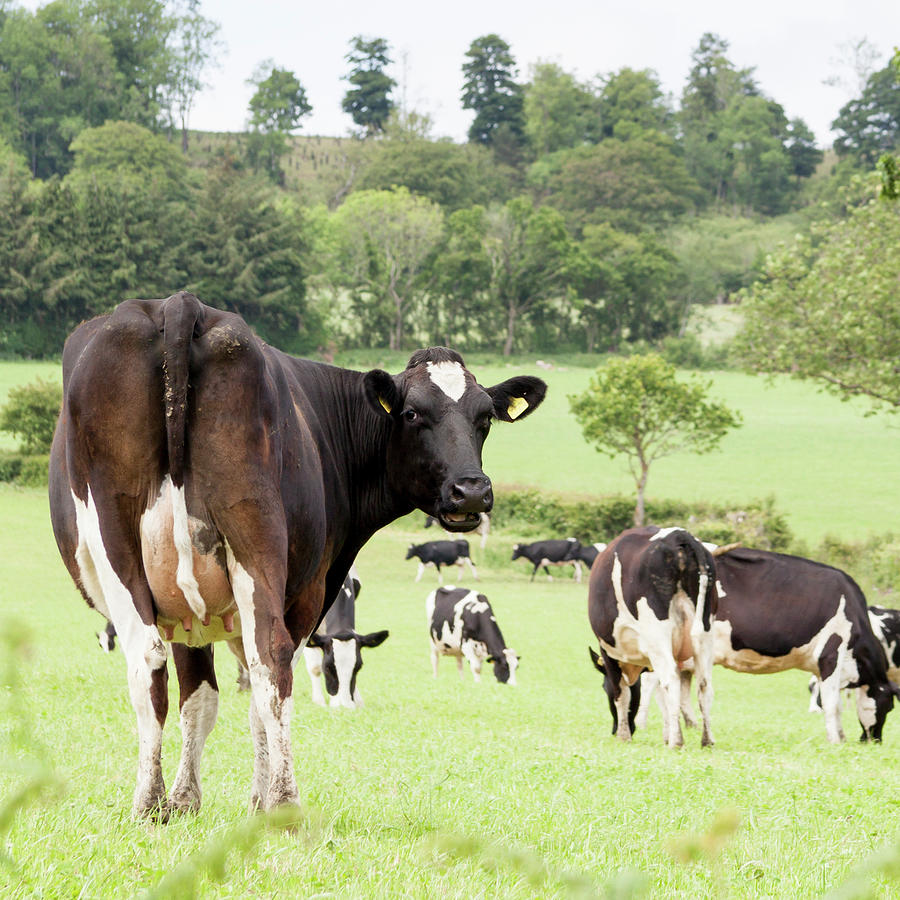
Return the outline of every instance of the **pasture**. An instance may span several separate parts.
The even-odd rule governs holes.
[[[93,638],[103,621],[86,607],[67,576],[53,541],[44,491],[0,489],[0,897],[265,896],[330,897],[814,897],[845,887],[841,896],[897,897],[900,844],[897,762],[900,745],[900,707],[888,717],[881,746],[859,745],[853,711],[845,710],[846,746],[827,745],[821,716],[807,714],[806,675],[746,676],[716,668],[713,719],[716,748],[701,751],[695,731],[679,753],[662,748],[658,710],[631,746],[613,740],[602,682],[588,660],[587,589],[566,576],[529,583],[530,566],[509,561],[516,534],[493,533],[484,553],[473,539],[472,554],[508,644],[522,654],[518,689],[497,685],[487,666],[481,686],[444,658],[438,680],[432,680],[424,612],[425,595],[438,583],[432,570],[414,585],[416,562],[403,560],[408,543],[436,538],[416,513],[375,536],[359,557],[362,590],[356,620],[359,630],[391,629],[387,643],[365,653],[360,685],[366,706],[357,712],[334,712],[311,705],[306,671],[297,668],[293,730],[295,765],[305,812],[293,830],[264,830],[245,814],[253,758],[247,723],[248,697],[234,688],[235,664],[227,648],[216,649],[222,702],[203,765],[204,806],[198,815],[161,826],[129,821],[137,746],[122,654],[103,655]],[[805,385],[780,379],[774,386],[738,373],[715,373],[714,394],[741,411],[746,422],[712,456],[663,459],[650,470],[650,496],[741,501],[772,494],[797,535],[810,543],[828,532],[853,539],[894,527],[900,494],[896,473],[896,428],[884,417],[863,418],[860,404],[844,404]],[[522,485],[585,495],[632,491],[625,463],[601,457],[583,443],[565,398],[586,386],[591,369],[546,371],[551,393],[540,413],[514,426],[495,426],[485,451],[485,469],[499,485]],[[51,364],[0,364],[0,403],[9,387],[58,372]],[[171,785],[179,755],[175,678],[163,754],[166,780]],[[34,778],[50,782],[10,818],[4,805]],[[511,369],[472,365],[483,384],[500,381]],[[882,845],[895,874],[866,871]]]
[[[190,896],[189,888],[164,880],[172,871],[196,880],[197,896],[408,897],[812,897],[841,885],[878,846],[898,839],[897,762],[900,710],[889,716],[882,746],[858,745],[854,715],[845,711],[846,746],[827,746],[821,717],[807,714],[806,676],[796,672],[755,678],[716,669],[713,721],[717,747],[701,752],[698,734],[689,731],[683,752],[666,751],[661,745],[658,711],[631,746],[613,740],[600,678],[589,664],[586,588],[567,577],[528,583],[526,569],[508,561],[513,536],[492,534],[486,554],[473,545],[483,590],[491,600],[508,644],[522,654],[518,689],[500,686],[487,671],[481,685],[457,677],[453,660],[443,659],[438,680],[431,677],[424,613],[424,595],[437,584],[432,571],[414,585],[415,563],[402,560],[408,543],[428,537],[417,514],[376,535],[359,558],[363,587],[357,613],[360,630],[391,629],[387,643],[367,652],[359,683],[367,705],[357,712],[334,712],[311,705],[306,672],[298,668],[294,725],[295,766],[305,807],[303,823],[291,831],[262,831],[250,847],[245,812],[253,756],[246,724],[248,698],[234,689],[235,662],[224,648],[216,651],[222,706],[204,758],[204,805],[199,815],[158,826],[128,820],[136,754],[136,733],[120,650],[104,656],[93,639],[101,618],[84,606],[57,557],[42,491],[0,488],[0,605],[6,662],[15,661],[1,693],[0,803],[14,793],[41,760],[59,780],[7,823],[0,814],[0,896],[85,897]],[[170,685],[171,707],[164,748],[164,771],[171,784],[179,750],[176,693]],[[879,874],[863,878],[864,896],[896,897],[898,882]],[[10,636],[27,633],[27,653],[12,655]]]

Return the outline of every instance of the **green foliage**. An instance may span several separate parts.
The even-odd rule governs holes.
[[[574,147],[589,139],[596,130],[595,98],[589,88],[578,83],[573,75],[565,72],[556,63],[538,63],[534,68],[530,82],[525,86],[523,106],[524,132],[534,155],[539,157],[555,151]]]
[[[866,589],[869,604],[900,607],[900,536],[888,533],[881,535],[872,535],[863,541],[852,541],[833,534],[828,534],[809,552],[812,558],[842,569],[853,575]]]
[[[381,38],[367,40],[358,35],[351,40],[351,51],[344,57],[353,67],[346,79],[353,87],[345,95],[342,101],[342,108],[365,133],[372,134],[384,131],[387,122],[394,107],[390,94],[397,82],[383,71],[392,61],[389,55],[390,46],[386,40]]]
[[[475,116],[468,133],[470,141],[488,145],[497,144],[502,136],[516,143],[523,139],[524,119],[522,86],[516,82],[517,72],[509,44],[496,34],[489,34],[474,40],[466,52],[467,61],[462,68],[464,79],[462,98],[463,108],[474,110]]]
[[[894,411],[900,409],[900,371],[895,363],[900,356],[900,325],[896,295],[900,264],[896,249],[900,240],[900,206],[872,199],[850,211],[846,219],[814,225],[810,237],[799,237],[794,245],[768,258],[764,276],[746,294],[742,306],[746,323],[738,338],[738,349],[743,359],[756,369],[765,373],[786,372],[802,378],[811,378],[843,397],[865,395],[877,404]]]
[[[29,454],[48,453],[50,448],[57,418],[62,404],[62,389],[60,384],[38,378],[35,382],[10,389],[7,401],[0,409],[0,430],[7,432],[21,439],[20,449],[22,453]]]
[[[882,154],[895,150],[900,142],[900,73],[891,63],[870,75],[860,97],[852,99],[842,107],[831,127],[839,133],[833,146],[839,154],[852,156],[865,167],[872,168]]]
[[[675,368],[658,356],[650,355],[611,360],[598,370],[587,391],[569,398],[571,411],[581,426],[584,438],[600,452],[611,456],[626,455],[637,489],[635,524],[644,524],[644,491],[651,462],[679,450],[687,450],[700,454],[713,451],[729,429],[741,425],[741,416],[722,403],[709,401],[706,396],[711,383],[704,383],[694,377],[688,383],[677,381]]]

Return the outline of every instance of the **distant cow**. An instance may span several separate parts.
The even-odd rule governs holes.
[[[597,557],[606,547],[607,543],[596,543],[584,545],[579,543],[577,549],[573,550],[571,554],[571,558],[584,564],[589,572]],[[579,570],[576,580],[580,581],[580,572]]]
[[[576,581],[581,582],[581,562],[577,555],[582,546],[574,537],[562,540],[556,539],[544,540],[527,544],[516,543],[513,548],[512,559],[525,558],[534,565],[530,580],[533,581],[538,569],[543,568],[548,577],[552,581],[549,566],[574,565]]]
[[[480,513],[480,521],[478,525],[471,533],[480,534],[480,546],[482,550],[486,547],[487,539],[490,532],[490,515],[487,513]],[[434,516],[429,515],[425,517],[424,528],[429,528],[438,521]]]
[[[738,547],[716,557],[715,562],[719,598],[715,624],[715,663],[740,672],[762,675],[796,668],[810,672],[819,680],[827,737],[832,744],[845,740],[840,718],[842,688],[857,688],[857,713],[862,729],[861,739],[880,741],[885,717],[892,707],[896,690],[889,682],[884,649],[880,645],[873,615],[866,607],[864,595],[853,579],[841,570],[800,557]],[[891,614],[879,620],[879,628],[890,630]]]
[[[104,652],[112,652],[115,648],[115,643],[116,633],[115,628],[111,622],[107,621],[104,632],[95,634],[98,641],[99,645]]]
[[[434,565],[438,573],[439,583],[443,584],[443,576],[441,572],[441,566],[457,565],[459,569],[459,577],[462,577],[464,564],[468,566],[476,581],[478,578],[477,571],[470,557],[468,540],[460,539],[428,542],[417,545],[410,545],[405,558],[408,560],[414,558],[419,559],[419,564],[415,582],[420,581],[427,565]]]
[[[588,606],[590,624],[598,640],[608,694],[616,707],[617,736],[630,741],[634,719],[632,693],[638,692],[637,681],[644,668],[652,668],[658,676],[665,696],[664,740],[671,748],[683,745],[679,716],[681,692],[681,672],[691,659],[698,674],[698,690],[703,721],[702,745],[713,744],[710,720],[713,651],[712,626],[716,610],[715,570],[711,553],[685,529],[648,527],[625,530],[602,551],[591,571]]]
[[[171,811],[196,810],[200,805],[199,760],[219,707],[212,644],[224,640],[247,665],[251,680],[250,725],[254,758],[249,807],[263,810],[300,801],[292,753],[293,660],[322,619],[359,550],[377,530],[416,509],[437,516],[450,531],[468,532],[493,505],[492,484],[482,469],[482,448],[493,420],[519,421],[539,407],[547,386],[537,378],[515,376],[493,387],[481,387],[455,350],[430,348],[415,352],[397,376],[376,368],[364,374],[292,357],[263,342],[240,316],[202,304],[195,296],[182,291],[164,300],[126,300],[109,313],[78,326],[63,351],[63,402],[50,455],[49,488],[52,527],[64,564],[87,601],[114,623],[126,661],[129,694],[137,720],[138,768],[132,815],[166,818]],[[182,757],[168,798],[160,753],[168,702],[169,643],[180,687]]]
[[[390,635],[387,630],[361,635],[355,631],[355,603],[360,591],[360,583],[355,567],[351,568],[337,596],[318,629],[310,638],[304,653],[305,662],[312,684],[312,701],[319,705],[325,705],[325,698],[322,691],[321,676],[324,676],[326,690],[331,698],[329,705],[355,709],[363,704],[357,684],[357,678],[362,665],[361,647],[377,647]]]
[[[468,661],[475,681],[479,683],[483,660],[492,663],[496,680],[516,686],[516,672],[520,658],[515,651],[507,647],[488,600],[484,595],[469,590],[448,586],[431,591],[426,600],[426,611],[431,643],[431,656],[434,675],[437,678],[438,662],[441,655],[456,656],[458,672],[462,675],[463,657]]]

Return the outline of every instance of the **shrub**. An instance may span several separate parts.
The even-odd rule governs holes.
[[[0,430],[8,432],[21,438],[20,451],[26,454],[37,454],[49,452],[55,426],[62,402],[62,389],[60,384],[38,378],[35,382],[22,386],[14,387],[9,392],[7,403],[0,410]]]

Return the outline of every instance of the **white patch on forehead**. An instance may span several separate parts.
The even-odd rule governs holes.
[[[466,391],[466,370],[457,362],[445,361],[438,363],[427,362],[427,369],[432,382],[449,397],[457,403]]]
[[[354,708],[356,705],[351,695],[351,683],[357,662],[357,644],[355,639],[333,639],[332,648],[338,681],[338,691],[336,703],[347,708]]]

